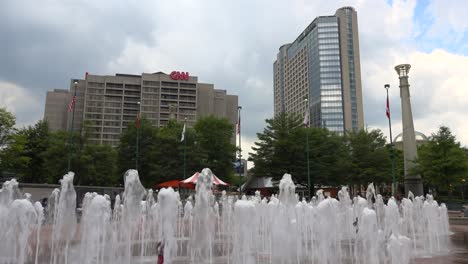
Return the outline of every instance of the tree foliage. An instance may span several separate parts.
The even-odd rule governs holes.
[[[301,124],[302,119],[300,116],[283,113],[274,118],[266,120],[266,127],[263,132],[257,134],[258,140],[252,149],[256,152],[250,154],[249,160],[254,162],[255,167],[250,171],[256,176],[264,176],[271,177],[275,180],[280,180],[284,173],[290,173],[296,182],[308,184],[307,172],[307,145],[309,149],[309,164],[311,181],[315,185],[364,184],[371,182],[381,183],[391,181],[390,164],[390,155],[382,132],[378,130],[368,131],[364,130],[354,133],[347,133],[344,137],[322,128],[304,128]]]
[[[291,173],[295,178],[296,174],[292,172],[292,169],[298,165],[296,162],[298,154],[304,160],[304,154],[303,143],[299,145],[291,143],[295,138],[292,134],[297,134],[297,130],[301,125],[301,120],[300,116],[285,113],[281,113],[274,118],[265,120],[266,126],[263,133],[257,133],[258,141],[254,143],[255,146],[251,148],[256,152],[250,154],[249,161],[253,161],[255,166],[251,171],[255,175],[260,176],[271,177],[276,180],[280,179],[284,173]]]
[[[211,169],[213,173],[223,180],[227,180],[233,173],[232,163],[235,159],[236,146],[231,142],[234,135],[234,126],[225,118],[219,118],[212,116],[207,116],[199,119],[194,127],[196,137],[198,154],[202,158],[199,170],[201,171],[202,167],[206,167]]]
[[[266,176],[271,177],[275,180],[280,180],[284,173],[290,173],[296,182],[308,184],[307,163],[307,145],[309,148],[309,164],[311,181],[315,184],[333,184],[338,182],[342,177],[346,170],[346,148],[341,137],[325,129],[317,128],[306,128],[302,127],[302,118],[297,115],[282,113],[272,119],[266,119],[267,125],[263,132],[257,134],[259,141],[255,142],[255,147],[251,148],[257,153],[250,153],[249,160],[254,162],[255,166],[251,171],[255,176]]]
[[[424,182],[439,190],[451,192],[451,184],[459,184],[463,178],[468,174],[468,159],[464,149],[460,145],[448,127],[441,126],[437,133],[431,135],[429,142],[428,142],[418,148],[418,157],[416,160],[415,172],[421,174]]]
[[[67,171],[68,157],[69,153],[73,153],[71,163],[71,170],[75,172],[75,184],[82,185],[114,185],[117,183],[116,172],[116,152],[111,146],[87,144],[87,133],[74,133],[73,138],[74,143],[70,146],[70,134],[64,131],[50,132],[48,128],[47,122],[41,120],[33,126],[21,129],[12,136],[12,140],[8,147],[3,150],[0,155],[2,169],[11,173],[17,177],[21,182],[36,183],[57,183]]]
[[[147,179],[151,179],[150,170],[150,163],[155,162],[155,157],[152,155],[151,150],[156,141],[158,129],[151,125],[151,124],[147,119],[143,118],[140,121],[140,129],[136,128],[135,122],[130,122],[124,131],[121,136],[119,145],[117,149],[118,155],[118,170],[120,175],[124,174],[127,169],[136,169],[136,149],[137,132],[139,133],[138,164],[139,162],[138,169],[140,177],[143,183],[147,183]]]
[[[15,127],[16,120],[15,116],[4,108],[0,107],[0,148],[4,147],[9,141],[11,138],[11,136],[14,131],[14,125]]]
[[[30,126],[26,128],[19,129],[16,134],[12,135],[11,140],[8,147],[2,150],[1,156],[2,170],[15,173],[22,181],[29,182],[44,182],[46,177],[45,169],[43,167],[44,159],[41,155],[48,147],[48,137],[49,131],[47,122],[43,121],[40,121],[33,126]]]
[[[0,169],[7,172],[23,182],[36,183],[57,183],[67,171],[69,154],[71,157],[71,169],[75,174],[75,184],[82,185],[92,185],[113,186],[122,184],[122,176],[126,170],[136,167],[136,159],[137,133],[138,131],[138,168],[141,180],[146,186],[151,187],[158,183],[169,180],[181,180],[206,167],[210,167],[217,176],[225,180],[233,173],[232,162],[234,161],[236,148],[232,143],[234,127],[227,119],[210,116],[199,119],[193,128],[187,128],[185,134],[185,140],[181,142],[182,124],[170,119],[167,125],[161,128],[154,127],[147,119],[140,120],[140,127],[137,131],[134,121],[122,133],[119,146],[115,148],[107,145],[96,145],[89,142],[89,124],[85,121],[80,132],[71,132],[64,131],[50,132],[46,121],[40,121],[33,126],[20,129],[15,133],[9,135],[10,143],[5,147],[0,149]]]
[[[385,138],[380,130],[373,130],[369,131],[363,129],[357,132],[346,133],[345,139],[349,148],[350,166],[348,174],[348,181],[354,184],[367,184],[370,182],[378,183],[391,182],[391,163],[389,150],[386,146],[386,142]]]
[[[231,142],[234,129],[233,125],[226,119],[210,116],[199,119],[193,128],[186,128],[185,139],[181,142],[181,136],[183,128],[183,124],[170,119],[167,125],[159,129],[151,125],[149,121],[142,119],[139,131],[139,164],[138,168],[140,177],[143,183],[148,186],[170,180],[181,180],[206,167],[210,168],[219,177],[224,180],[233,173],[232,162],[235,157],[235,147]],[[121,174],[129,168],[135,168],[137,131],[134,124],[130,124],[122,135],[118,150],[119,170]],[[184,173],[184,154],[185,156],[185,176]]]

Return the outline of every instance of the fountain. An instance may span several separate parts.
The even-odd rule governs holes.
[[[0,264],[21,263],[86,263],[93,264],[116,263],[154,263],[163,258],[165,263],[231,263],[235,264],[272,263],[290,264],[295,263],[359,263],[406,264],[416,257],[428,257],[449,253],[449,235],[447,211],[445,205],[439,205],[430,194],[425,197],[410,194],[399,204],[392,196],[386,205],[371,183],[364,198],[356,195],[352,200],[346,187],[341,188],[336,199],[324,195],[323,190],[319,190],[309,203],[297,197],[291,175],[285,174],[279,185],[279,195],[266,198],[257,193],[253,196],[238,199],[223,192],[218,201],[212,193],[212,172],[208,169],[203,169],[197,182],[195,195],[181,202],[179,193],[171,188],[161,190],[157,193],[143,188],[136,170],[128,170],[124,176],[125,190],[122,196],[117,196],[113,208],[109,196],[88,192],[81,203],[81,216],[78,220],[76,212],[76,195],[73,185],[73,173],[66,174],[61,181],[61,188],[52,191],[47,208],[42,208],[41,203],[32,203],[30,195],[22,195],[15,180],[5,182],[0,192]]]

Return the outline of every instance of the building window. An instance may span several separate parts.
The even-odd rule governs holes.
[[[177,87],[179,86],[177,82],[166,82],[164,80],[161,84],[162,86]]]
[[[104,87],[104,83],[94,82],[88,82],[88,86],[91,87]]]
[[[150,93],[159,93],[159,88],[153,88],[147,87],[143,87],[143,92]]]
[[[128,91],[126,90],[124,94],[126,95],[135,96],[140,96],[141,93],[138,91]]]
[[[125,85],[125,89],[136,90],[138,90],[139,91],[141,87],[140,85],[126,84]]]
[[[155,81],[143,81],[143,85],[150,86],[155,86],[159,87],[159,82]]]
[[[123,88],[123,84],[121,83],[108,83],[107,82],[106,87],[113,88]]]

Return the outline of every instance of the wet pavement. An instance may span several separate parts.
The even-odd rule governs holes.
[[[450,229],[454,234],[450,238],[451,245],[450,246],[450,254],[443,256],[434,256],[430,258],[426,258],[416,259],[411,263],[416,264],[457,264],[464,263],[468,264],[468,225],[450,225]]]

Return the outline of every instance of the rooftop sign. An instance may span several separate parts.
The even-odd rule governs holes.
[[[189,73],[187,72],[172,71],[170,75],[170,78],[173,80],[183,80],[188,81],[189,79]]]

